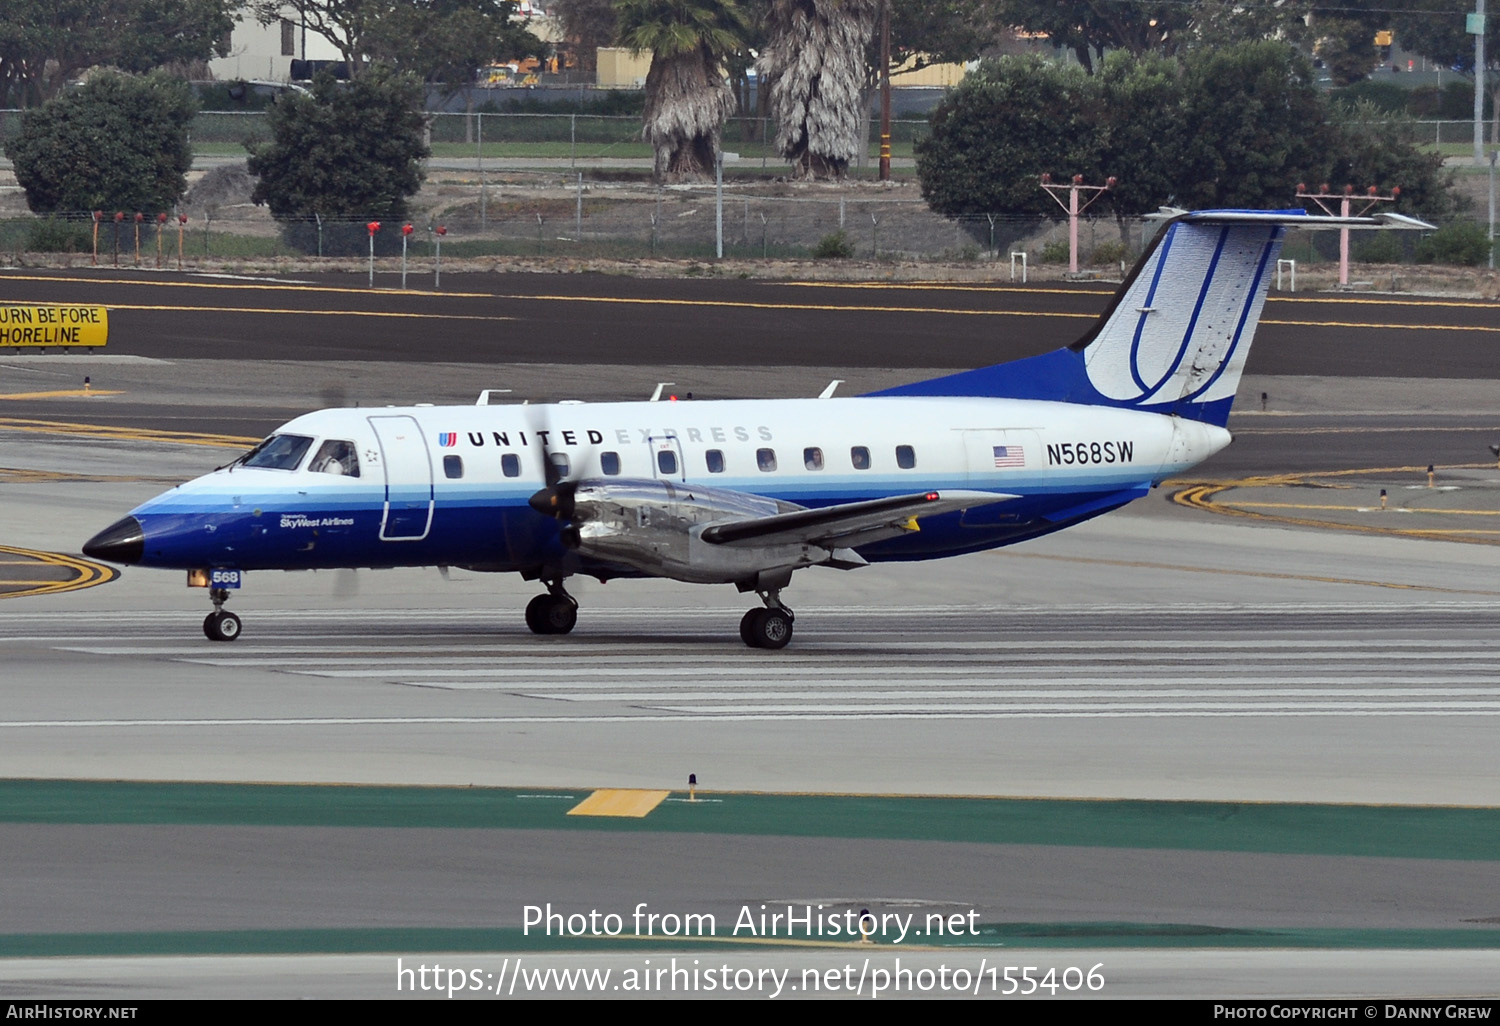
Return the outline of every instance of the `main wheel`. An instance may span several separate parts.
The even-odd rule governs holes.
[[[752,646],[772,650],[784,648],[791,639],[793,630],[791,614],[783,610],[774,608],[765,608],[754,611],[756,615],[751,623]]]
[[[567,634],[576,626],[577,615],[577,605],[569,599],[549,594],[535,596],[527,605],[525,616],[528,627],[536,634]]]
[[[755,638],[755,619],[762,610],[761,608],[753,608],[746,611],[739,624],[739,632],[742,640],[748,647],[758,647]]]
[[[203,627],[205,635],[212,641],[232,641],[238,638],[242,629],[242,624],[240,619],[236,614],[226,611],[212,613],[205,619]]]
[[[532,632],[538,634],[545,634],[552,633],[547,618],[547,608],[551,601],[551,596],[545,594],[536,596],[528,602],[525,611],[525,620],[527,625]]]
[[[567,598],[549,596],[550,604],[546,607],[545,618],[549,628],[549,633],[560,634],[568,634],[576,624],[578,612],[578,606]]]

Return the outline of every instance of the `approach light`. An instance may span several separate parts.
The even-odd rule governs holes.
[[[367,223],[366,227],[369,233],[372,237],[380,230],[381,226],[378,221],[374,221]]]
[[[403,225],[402,230],[402,234],[407,236],[411,235],[414,229],[412,224],[408,223]]]
[[[168,216],[165,212],[157,214],[157,220],[158,224],[164,224],[168,221]]]

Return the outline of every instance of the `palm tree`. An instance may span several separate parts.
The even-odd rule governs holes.
[[[863,145],[859,130],[866,72],[865,51],[881,8],[881,0],[773,0],[769,17],[769,43],[759,62],[760,72],[769,82],[769,107],[778,124],[776,147],[792,163],[796,176],[812,178],[842,177]]]
[[[618,7],[622,44],[637,53],[651,51],[652,61],[645,84],[646,98],[642,136],[655,150],[655,173],[658,181],[701,177],[714,167],[722,124],[735,107],[735,99],[720,67],[728,56],[740,48],[747,25],[734,0],[621,0]]]

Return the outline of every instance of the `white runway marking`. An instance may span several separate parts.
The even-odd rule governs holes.
[[[475,633],[458,611],[268,612],[265,639],[220,646],[185,634],[181,613],[48,614],[44,634],[35,614],[0,617],[0,652],[22,645],[133,668],[147,676],[187,669],[235,696],[238,672],[287,681],[283,699],[318,701],[317,716],[242,715],[246,706],[196,706],[206,717],[97,717],[73,720],[51,714],[0,720],[0,729],[379,727],[548,723],[887,719],[1500,716],[1500,642],[1472,628],[1495,619],[1494,605],[1457,603],[1409,613],[1398,610],[1351,612],[1324,606],[1096,609],[1008,614],[1005,638],[988,637],[999,610],[940,608],[903,612],[900,633],[869,624],[869,610],[816,614],[819,627],[784,653],[749,650],[728,634],[724,610],[600,611],[594,617],[619,635],[540,638],[515,632]],[[447,704],[430,716],[345,716],[420,690]],[[332,620],[349,626],[338,634],[301,633],[309,624],[321,632]]]

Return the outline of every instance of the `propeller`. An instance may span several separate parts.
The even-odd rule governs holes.
[[[576,547],[578,540],[577,530],[571,523],[575,510],[576,481],[566,480],[563,471],[554,461],[541,439],[551,433],[545,405],[527,406],[529,427],[535,440],[545,486],[528,498],[528,505],[540,514],[554,518],[559,522],[563,544],[570,548]]]

